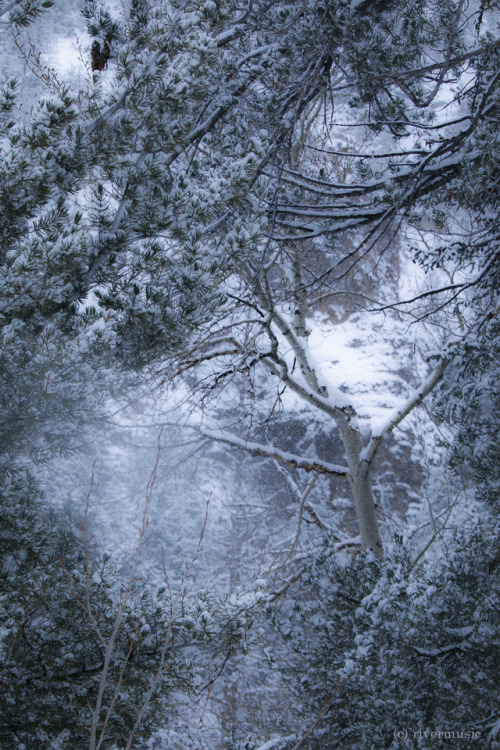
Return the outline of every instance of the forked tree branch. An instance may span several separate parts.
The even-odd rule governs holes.
[[[403,421],[413,409],[421,403],[424,399],[436,386],[441,380],[448,365],[452,359],[451,354],[443,357],[433,372],[420,386],[401,407],[394,412],[389,419],[376,430],[372,436],[361,457],[362,461],[366,467],[370,466],[384,438],[391,433],[393,429]]]

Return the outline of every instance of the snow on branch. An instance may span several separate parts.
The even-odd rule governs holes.
[[[451,360],[451,356],[443,356],[438,365],[429,377],[420,385],[400,408],[395,411],[387,421],[374,430],[371,440],[364,450],[361,459],[369,465],[372,461],[378,449],[383,438],[388,434],[399,424],[400,424],[411,411],[422,402],[425,397],[431,392],[441,379],[444,373],[446,368]]]
[[[296,735],[287,735],[289,736],[274,738],[268,741],[263,745],[261,745],[255,750],[281,750],[286,743],[296,740]]]
[[[269,446],[251,441],[245,440],[225,431],[221,430],[214,431],[202,427],[201,431],[203,435],[211,439],[241,448],[251,454],[272,458],[287,466],[302,469],[308,472],[315,472],[319,474],[332,475],[345,477],[349,477],[349,469],[343,466],[333,464],[316,459],[304,458],[295,454],[281,450],[273,446]]]

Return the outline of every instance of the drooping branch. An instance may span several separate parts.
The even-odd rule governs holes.
[[[412,298],[374,308],[373,309],[374,312],[380,312],[389,309],[395,309],[403,305],[407,305],[423,299],[427,297],[436,295],[448,291],[457,291],[451,299],[455,299],[459,294],[477,285],[483,280],[498,261],[500,255],[500,251],[494,253],[492,258],[475,278],[467,282],[452,284],[435,289],[428,290],[417,295]]]

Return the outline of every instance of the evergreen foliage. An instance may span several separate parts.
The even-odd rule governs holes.
[[[99,554],[89,547],[89,540],[41,502],[31,476],[4,470],[0,536],[2,540],[0,616],[2,687],[0,694],[0,740],[3,748],[56,748],[138,747],[157,729],[176,719],[174,693],[192,695],[207,682],[214,665],[234,649],[244,647],[248,622],[258,605],[260,596],[219,600],[211,592],[189,593],[185,581],[177,591],[171,591],[167,584],[157,592],[125,570],[115,570],[109,553]]]
[[[500,493],[497,456],[500,433],[500,376],[498,364],[500,360],[498,320],[487,316],[477,337],[456,360],[436,396],[434,407],[438,418],[453,427],[453,436],[447,443],[450,464],[456,473],[471,483],[479,500],[491,506],[493,517],[498,520]]]
[[[304,584],[303,602],[296,604],[290,618],[276,618],[288,651],[295,654],[293,671],[287,680],[300,706],[307,708],[304,730],[329,705],[304,747],[387,748],[446,748],[459,739],[476,740],[479,746],[500,747],[495,735],[499,665],[498,582],[499,568],[491,571],[488,564],[492,550],[491,530],[479,526],[458,532],[449,547],[446,559],[415,564],[403,545],[396,543],[390,558],[381,563],[360,553],[348,566],[340,565],[328,541],[315,561]]]

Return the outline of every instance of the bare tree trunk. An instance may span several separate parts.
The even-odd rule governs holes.
[[[352,491],[363,547],[367,549],[372,549],[377,558],[382,559],[383,555],[383,549],[379,531],[379,526],[377,521],[373,499],[370,476],[368,471],[364,471],[362,465],[358,469],[358,471],[352,482]]]
[[[350,483],[362,544],[365,549],[371,549],[379,560],[383,557],[383,550],[373,498],[370,475],[370,465],[362,459],[363,447],[360,432],[351,426],[347,417],[337,417],[336,422],[341,433],[345,451],[347,456],[350,473]]]

